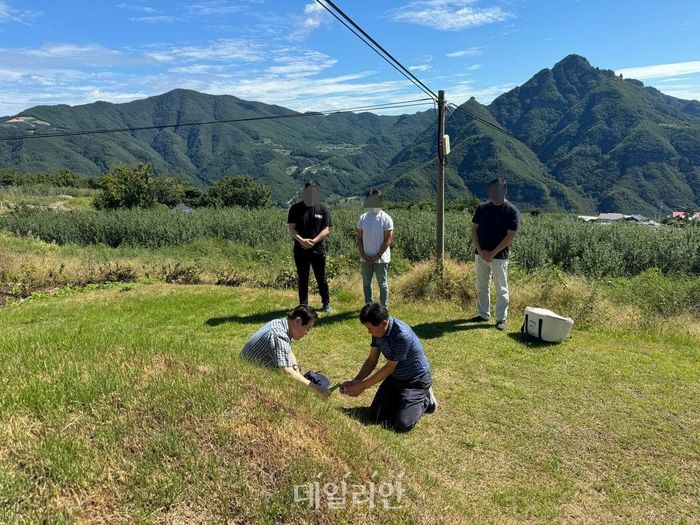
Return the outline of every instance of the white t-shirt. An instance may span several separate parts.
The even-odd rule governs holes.
[[[357,229],[363,231],[363,246],[365,255],[371,257],[377,255],[384,241],[385,232],[393,230],[394,226],[392,218],[382,210],[377,216],[369,212],[363,213],[357,223]],[[379,263],[389,263],[391,258],[390,247],[380,257]]]

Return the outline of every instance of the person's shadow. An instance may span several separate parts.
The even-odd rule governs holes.
[[[214,327],[229,323],[244,324],[253,324],[258,325],[267,323],[273,320],[286,317],[290,310],[275,310],[277,311],[262,312],[246,315],[236,315],[224,317],[214,317],[206,320],[205,324],[209,326]],[[351,311],[349,312],[343,312],[327,315],[320,313],[316,326],[322,326],[346,321],[358,317],[356,312]]]
[[[445,334],[489,327],[489,321],[475,321],[472,319],[456,319],[448,321],[422,323],[412,327],[414,332],[422,339],[432,339],[441,337]]]
[[[350,407],[340,408],[344,415],[359,422],[364,425],[368,426],[373,425],[377,425],[381,424],[381,423],[372,418],[370,414],[370,406],[364,407]]]

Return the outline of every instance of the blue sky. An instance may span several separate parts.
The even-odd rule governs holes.
[[[298,110],[334,109],[418,98],[421,94],[314,2],[307,0],[137,0],[114,1],[42,0],[0,0],[0,115],[11,115],[36,104],[79,104],[102,100],[121,102],[158,94],[179,87],[283,105]],[[483,104],[573,52],[585,56],[596,66],[615,70],[677,97],[700,99],[700,0],[645,1],[551,0],[336,0],[338,4],[434,90],[445,88],[449,101],[460,103],[473,95]]]

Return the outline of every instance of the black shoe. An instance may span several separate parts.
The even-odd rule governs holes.
[[[467,322],[471,322],[475,323],[480,322],[487,322],[490,320],[479,315],[476,316],[467,320]]]
[[[506,326],[506,321],[498,321],[496,324],[496,328],[501,331],[505,330]]]
[[[431,414],[435,412],[438,406],[438,403],[434,395],[434,393],[432,387],[430,387],[429,391],[430,399],[430,403],[426,411],[427,414]]]

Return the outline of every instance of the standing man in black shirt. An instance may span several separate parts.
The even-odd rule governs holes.
[[[289,232],[294,241],[294,257],[298,275],[299,304],[308,305],[308,289],[310,269],[312,267],[317,282],[322,302],[322,310],[327,313],[331,313],[328,282],[326,276],[326,238],[330,233],[332,222],[330,211],[327,204],[320,202],[320,186],[318,182],[311,182],[306,184],[304,191],[304,199],[290,207],[288,215],[288,226]]]
[[[499,178],[490,182],[487,188],[489,200],[478,206],[472,220],[472,238],[476,249],[475,260],[478,314],[472,321],[488,321],[490,317],[490,284],[492,275],[496,286],[496,326],[500,331],[505,329],[509,305],[508,274],[509,247],[518,229],[520,220],[520,212],[512,203],[506,200],[507,186],[505,181]]]

